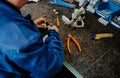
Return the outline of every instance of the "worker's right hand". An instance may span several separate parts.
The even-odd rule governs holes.
[[[54,31],[59,32],[59,28],[58,30],[57,26],[48,26],[48,30],[56,30]]]
[[[41,24],[45,23],[43,24],[46,24],[46,19],[41,17],[42,18],[39,18],[35,20],[34,21],[34,22],[39,29],[41,26]]]

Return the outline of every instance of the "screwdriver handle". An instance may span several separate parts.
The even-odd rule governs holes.
[[[60,27],[60,21],[58,15],[56,21],[56,26],[59,27]]]

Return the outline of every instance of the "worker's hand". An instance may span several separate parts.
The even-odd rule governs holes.
[[[48,26],[48,30],[56,30],[54,31],[59,32],[59,29],[55,26]]]
[[[41,24],[46,24],[46,19],[41,17],[42,18],[39,18],[35,20],[34,21],[34,22],[38,28],[41,27]]]

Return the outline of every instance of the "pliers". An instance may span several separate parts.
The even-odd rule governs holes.
[[[81,48],[81,47],[77,41],[73,36],[72,38],[72,36],[69,32],[67,40],[67,45],[68,53],[71,54],[70,44],[70,40],[72,40],[75,44],[80,52],[82,51]]]

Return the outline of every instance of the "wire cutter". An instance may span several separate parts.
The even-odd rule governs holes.
[[[72,4],[65,2],[62,0],[53,0],[48,3],[61,6],[67,7],[72,9],[76,7]]]
[[[71,54],[70,44],[70,40],[72,40],[75,44],[80,52],[82,51],[81,48],[81,47],[75,38],[71,36],[73,35],[69,34],[68,33],[67,44],[68,53]]]

